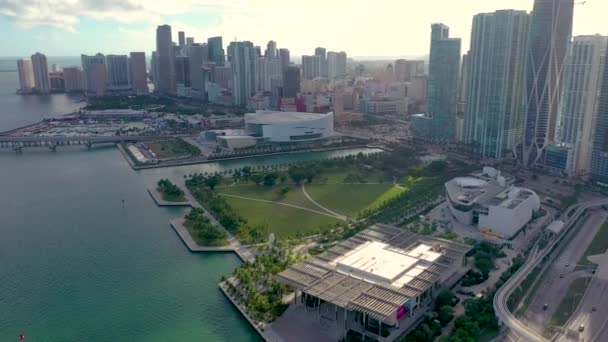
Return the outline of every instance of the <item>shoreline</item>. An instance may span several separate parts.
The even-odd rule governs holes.
[[[191,207],[190,201],[189,203],[186,199],[186,201],[175,202],[163,200],[161,195],[156,188],[148,188],[147,190],[150,195],[153,199],[157,206],[162,207],[164,206],[169,207]]]

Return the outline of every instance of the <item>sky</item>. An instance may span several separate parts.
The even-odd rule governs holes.
[[[463,38],[462,53],[468,50],[472,18],[474,14],[504,9],[532,10],[533,0],[375,0],[371,1],[329,0],[0,0],[0,56],[28,56],[37,51],[53,56],[72,56],[101,52],[107,54],[121,54],[133,51],[153,51],[155,43],[155,29],[157,25],[168,24],[172,26],[173,38],[177,42],[177,31],[183,31],[200,43],[212,36],[224,36],[224,45],[233,40],[247,40],[264,47],[269,40],[275,40],[279,48],[289,48],[292,55],[313,54],[315,47],[321,46],[330,51],[346,51],[350,57],[412,57],[428,55],[431,23],[441,22],[451,27],[451,37]],[[586,4],[575,6],[574,35],[593,34],[608,34],[608,24],[605,19],[608,8],[608,0],[587,0]]]

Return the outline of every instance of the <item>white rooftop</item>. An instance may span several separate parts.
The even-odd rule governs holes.
[[[420,244],[416,248],[407,251],[393,247],[387,244],[375,241],[370,241],[358,247],[345,255],[334,260],[338,272],[350,275],[354,277],[374,283],[381,283],[402,286],[413,279],[425,269],[430,266],[432,262],[439,258],[441,254],[433,251],[431,246],[424,244]]]
[[[328,116],[333,114],[332,112],[319,114],[319,113],[290,112],[271,111],[258,111],[255,113],[245,114],[245,119],[246,123],[263,124],[271,124],[284,123],[317,120]]]

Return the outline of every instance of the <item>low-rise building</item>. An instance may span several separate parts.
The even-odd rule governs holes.
[[[532,219],[534,213],[540,209],[540,197],[532,190],[513,186],[513,180],[501,175],[500,171],[489,167],[484,167],[483,171],[466,177],[457,177],[445,183],[446,197],[449,210],[458,222],[465,225],[476,226],[484,234],[489,237],[507,239],[512,237]]]
[[[394,341],[414,326],[424,314],[431,310],[434,297],[444,288],[449,288],[466,272],[465,255],[472,247],[464,244],[416,234],[404,229],[377,223],[351,238],[336,245],[323,253],[292,266],[277,275],[277,280],[295,289],[294,305],[304,307],[303,313],[324,326],[322,333],[332,340],[342,340],[352,331],[379,341]]]

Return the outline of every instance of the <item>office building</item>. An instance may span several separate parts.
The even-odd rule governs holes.
[[[321,77],[322,67],[322,61],[320,56],[315,55],[313,56],[302,56],[302,70],[303,78],[307,80],[312,80],[316,78]]]
[[[591,158],[593,142],[593,126],[599,99],[598,95],[601,84],[603,67],[602,68],[603,59],[606,55],[606,50],[608,42],[608,37],[596,35],[594,36],[580,36],[574,37],[566,60],[563,77],[563,89],[559,114],[559,128],[555,145],[565,149],[572,149],[572,165],[564,170],[559,170],[571,176],[584,176],[589,174],[591,166]]]
[[[105,96],[107,89],[107,73],[106,69],[105,58],[103,54],[99,53],[93,56],[81,55],[82,66],[83,70],[84,90],[88,96]]]
[[[49,75],[49,80],[50,84],[51,92],[65,92],[65,82],[64,78],[63,73],[62,71],[58,71],[56,72],[50,72]]]
[[[433,301],[442,290],[451,288],[467,271],[465,259],[472,246],[429,236],[420,235],[398,227],[381,224],[375,224],[316,256],[311,257],[280,272],[276,277],[279,282],[294,289],[293,309],[304,322],[293,322],[318,329],[326,341],[343,341],[353,332],[371,340],[389,342],[396,341],[417,325],[426,314],[433,310]]]
[[[207,45],[208,46],[209,60],[217,64],[218,65],[223,66],[225,62],[225,55],[223,45],[222,37],[212,37],[208,38]]]
[[[148,94],[149,91],[147,81],[147,74],[146,59],[145,52],[131,52],[129,60],[130,80],[131,86],[133,91],[138,95]]]
[[[284,98],[296,98],[300,92],[301,80],[301,72],[299,67],[292,66],[288,66],[283,73],[283,89],[282,94]]]
[[[207,69],[207,75],[203,67],[204,63],[208,62],[209,57],[207,44],[193,44],[190,49],[189,62],[190,81],[192,97],[201,100],[205,100],[205,84],[208,80],[209,74],[213,72],[211,68]]]
[[[162,25],[157,27],[156,34],[156,57],[155,61],[157,77],[155,84],[158,87],[154,89],[158,93],[168,95],[175,95],[177,90],[176,84],[175,63],[175,54],[173,46],[171,29],[171,25]]]
[[[435,142],[442,143],[454,141],[455,131],[455,122],[457,111],[457,102],[460,61],[460,51],[461,39],[449,38],[449,27],[443,24],[433,24],[432,28],[431,41],[427,97],[427,109],[428,115],[432,118],[431,123],[430,139]]]
[[[37,53],[31,56],[31,58],[34,78],[35,90],[40,93],[47,94],[51,92],[50,84],[47,59],[45,55],[40,53]]]
[[[531,220],[533,216],[540,208],[540,197],[532,190],[513,186],[513,179],[502,176],[498,170],[485,166],[482,172],[474,173],[466,177],[457,177],[445,183],[446,199],[450,212],[459,223],[468,226],[477,226],[481,233],[492,238],[509,239],[515,235]]]
[[[178,34],[178,45],[181,47],[185,45],[186,45],[186,41],[185,32],[181,31],[179,31]]]
[[[477,14],[473,19],[471,48],[467,56],[468,63],[466,112],[464,118],[464,143],[476,146],[476,151],[482,158],[501,159],[511,154],[514,147],[520,143],[525,113],[525,63],[529,22],[529,16],[526,11],[503,10],[490,13]]]
[[[594,127],[594,134],[592,151],[591,172],[591,176],[592,180],[608,185],[608,63],[604,62],[602,68],[602,78],[598,102],[596,119]]]
[[[77,67],[67,67],[63,69],[63,75],[65,83],[65,92],[70,93],[78,92],[82,92],[84,89],[83,73],[81,69]]]
[[[106,55],[106,67],[108,75],[107,79],[108,83],[108,90],[115,92],[127,91],[131,89],[129,82],[129,74],[128,59],[127,55]]]
[[[290,52],[288,49],[284,48],[283,48],[279,50],[279,57],[281,62],[282,70],[285,70],[290,64]]]
[[[255,91],[265,91],[269,92],[272,91],[272,80],[275,79],[282,80],[282,74],[281,63],[280,59],[276,58],[259,57],[256,62],[256,66],[255,75],[256,79],[255,84]]]
[[[268,59],[273,59],[278,57],[277,50],[277,46],[276,42],[271,40],[267,43],[267,47],[265,51],[264,57],[265,57]]]
[[[315,56],[319,56],[320,70],[320,77],[327,77],[328,75],[328,67],[327,62],[326,49],[321,47],[317,47],[315,50]]]
[[[245,130],[251,135],[268,142],[284,143],[303,142],[308,142],[321,139],[326,139],[334,136],[334,119],[333,112],[322,113],[282,112],[272,111],[258,111],[255,113],[245,114]]]
[[[35,86],[34,73],[32,63],[30,59],[19,59],[17,62],[20,87],[19,90],[24,92],[28,92],[32,90]]]
[[[254,72],[252,69],[252,57],[255,56],[255,51],[252,45],[248,44],[245,42],[231,42],[230,47],[231,55],[232,83],[233,101],[235,106],[246,106],[249,98],[253,92]]]
[[[527,107],[523,137],[521,147],[516,149],[518,159],[524,167],[533,167],[541,159],[544,148],[555,141],[558,107],[561,102],[561,81],[564,68],[566,55],[571,35],[572,28],[574,0],[535,0],[531,18],[528,43],[528,52],[526,77],[527,89]]]
[[[328,77],[331,79],[343,79],[346,75],[346,52],[335,52],[331,51],[327,53],[327,59]]]
[[[410,82],[415,77],[424,75],[424,61],[420,60],[411,60],[399,59],[395,61],[394,70],[395,74],[395,78],[397,82]]]

